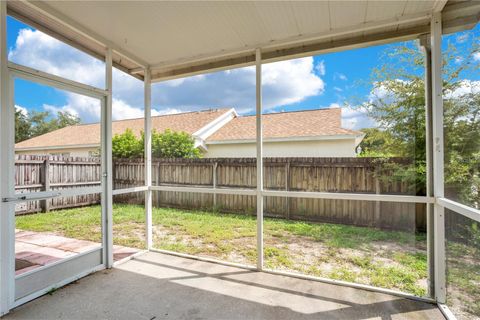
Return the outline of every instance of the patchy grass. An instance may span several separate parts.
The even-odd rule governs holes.
[[[480,319],[480,247],[474,243],[460,243],[451,241],[447,241],[447,303],[451,308],[459,319]]]
[[[50,232],[67,237],[97,242],[101,242],[101,207],[97,205],[85,207],[52,211],[45,213],[41,213],[30,215],[16,216],[16,228],[18,229],[42,232]],[[145,248],[145,217],[143,207],[128,205],[114,205],[113,215],[114,227],[113,225],[114,239],[114,244],[138,248]]]
[[[265,264],[267,268],[297,272],[340,280],[362,283],[409,292],[418,295],[425,295],[427,270],[426,272],[425,235],[404,232],[384,231],[372,228],[360,227],[322,223],[312,223],[266,218],[264,222],[264,242]],[[154,208],[152,214],[154,238],[154,246],[158,248],[185,253],[211,257],[246,264],[256,264],[256,220],[254,216],[161,208]],[[94,241],[100,241],[100,206],[91,206],[82,208],[54,211],[47,213],[17,217],[17,229],[54,233],[69,237]],[[144,206],[115,204],[114,209],[114,244],[140,248],[144,248]]]

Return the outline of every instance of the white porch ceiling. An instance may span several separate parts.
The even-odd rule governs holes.
[[[105,46],[111,46],[115,53],[114,60],[115,66],[143,78],[143,66],[152,67],[152,79],[161,80],[228,68],[250,65],[254,62],[254,48],[261,48],[266,62],[308,55],[323,51],[415,37],[428,32],[430,15],[435,11],[444,10],[444,23],[447,28],[470,27],[479,19],[480,3],[472,1],[414,1],[410,0],[384,1],[365,0],[361,1],[225,1],[206,2],[194,1],[189,2],[119,1],[11,1],[8,5],[10,15],[31,24],[35,27],[100,58],[104,56]]]

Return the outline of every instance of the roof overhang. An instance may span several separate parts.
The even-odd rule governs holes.
[[[114,66],[143,80],[145,68],[151,68],[153,81],[159,81],[215,71],[253,65],[255,60],[254,49],[261,48],[263,62],[271,62],[329,52],[416,38],[429,32],[430,19],[433,12],[443,11],[443,33],[449,33],[473,27],[479,19],[480,1],[427,1],[380,1],[365,0],[351,2],[329,1],[253,1],[247,2],[225,1],[218,2],[102,1],[8,1],[8,14],[66,43],[84,51],[100,59],[104,59],[107,46],[112,49]]]
[[[48,146],[28,147],[15,147],[15,151],[30,151],[49,150],[53,150],[74,149],[84,149],[99,148],[101,144],[84,144],[82,145],[62,145]]]

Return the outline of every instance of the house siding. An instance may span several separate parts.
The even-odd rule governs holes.
[[[355,139],[344,139],[340,140],[301,141],[279,142],[264,142],[264,157],[352,157],[356,156],[355,149]],[[206,158],[225,158],[252,157],[256,157],[256,148],[255,143],[239,143],[217,144],[207,144],[208,151],[202,156]],[[94,152],[99,149],[90,147],[88,148],[70,148],[60,149],[17,151],[16,154],[21,154],[40,155],[68,153],[72,157],[89,157],[89,152]]]
[[[355,149],[355,139],[344,139],[340,140],[302,141],[276,142],[265,142],[263,151],[264,157],[352,157],[356,156]],[[217,158],[256,157],[256,147],[255,143],[239,143],[217,144],[207,144],[208,152],[203,156],[207,158]]]

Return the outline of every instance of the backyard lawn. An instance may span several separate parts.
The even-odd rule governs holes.
[[[408,292],[418,295],[426,295],[427,266],[426,261],[426,241],[424,235],[404,232],[386,231],[370,228],[321,223],[312,223],[266,218],[264,222],[264,236],[265,266],[271,269],[291,271],[335,279],[361,283]],[[209,257],[240,263],[254,265],[256,258],[256,221],[254,216],[173,209],[169,208],[153,208],[153,240],[156,248]],[[100,242],[100,206],[92,206],[16,217],[16,229],[53,233],[67,237]],[[144,206],[116,204],[114,208],[114,244],[144,249],[145,229]]]
[[[421,296],[426,294],[427,278],[426,239],[424,234],[414,234],[410,232],[386,231],[371,228],[322,223],[312,223],[266,218],[264,222],[265,267],[272,269],[290,271],[404,291]],[[255,265],[256,257],[256,221],[254,216],[165,208],[153,208],[153,222],[154,244],[156,248],[209,257],[240,263]],[[477,319],[480,315],[480,246],[447,241],[448,271],[448,304],[464,319]],[[100,242],[100,206],[92,206],[16,217],[17,229],[41,232],[49,232],[68,237]],[[145,234],[144,206],[116,204],[114,208],[114,244],[139,248],[144,248]]]

